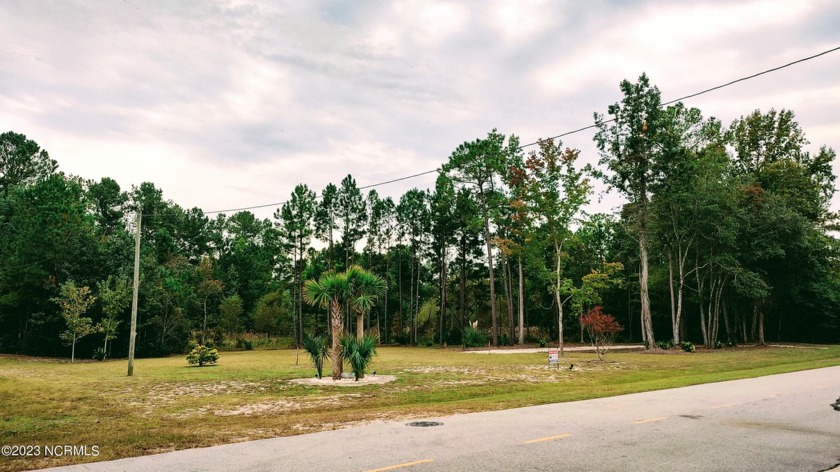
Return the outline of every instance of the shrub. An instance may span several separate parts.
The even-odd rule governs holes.
[[[547,342],[545,339],[541,338],[539,339],[538,339],[537,343],[540,348],[544,348],[547,346]]]
[[[680,343],[680,345],[681,349],[686,352],[695,352],[695,347],[693,343],[689,341],[684,341]]]
[[[327,343],[325,338],[321,336],[311,336],[307,333],[304,333],[302,341],[304,349],[309,355],[316,369],[316,375],[318,379],[322,378],[322,371],[324,363],[324,360],[330,357],[330,348]]]
[[[462,333],[460,329],[451,329],[448,333],[446,337],[446,343],[449,345],[456,345],[461,344],[462,340]]]
[[[249,350],[253,350],[253,343],[250,341],[240,337],[239,336],[236,340],[236,348],[239,349]]]
[[[430,340],[426,340],[424,343],[426,347],[430,347],[434,346],[434,341]]]
[[[723,346],[724,345],[720,342],[722,341],[716,341],[714,344],[714,349],[721,349]]]
[[[501,333],[498,338],[499,345],[508,345],[508,340],[509,342],[508,335],[505,333]]]
[[[350,365],[355,377],[356,381],[364,377],[365,371],[367,367],[376,353],[376,338],[373,336],[365,335],[360,342],[355,336],[346,336],[341,339],[341,343],[342,349],[341,353],[342,361],[347,361]]]
[[[487,345],[487,336],[482,332],[469,327],[465,329],[463,337],[463,344],[465,348],[474,347],[482,347]]]
[[[97,347],[94,351],[93,358],[97,360],[98,361],[104,361],[104,359],[108,356],[104,347]]]
[[[665,350],[673,348],[675,344],[674,343],[673,339],[669,339],[671,340],[658,341],[655,343],[658,348]]]
[[[623,328],[612,315],[602,314],[600,306],[597,306],[579,318],[580,323],[586,332],[600,360],[603,361],[607,351],[614,341],[617,335]]]
[[[218,361],[219,357],[218,351],[215,349],[211,349],[203,345],[199,345],[190,352],[187,357],[187,360],[190,365],[198,364],[199,368],[207,364],[214,364]]]

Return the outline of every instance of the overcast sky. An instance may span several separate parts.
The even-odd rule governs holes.
[[[431,170],[442,164],[459,143],[485,136],[492,128],[518,135],[524,143],[592,124],[592,115],[620,99],[618,83],[646,72],[667,101],[840,45],[840,5],[835,1],[727,1],[685,2],[625,1],[522,1],[442,2],[423,0],[401,2],[321,1],[266,2],[0,1],[0,131],[14,130],[35,140],[57,160],[62,171],[91,179],[113,177],[125,188],[151,180],[178,204],[208,211],[284,201],[301,181],[317,191],[352,172],[360,186]],[[821,143],[840,149],[840,51],[685,102],[727,123],[758,108],[793,109],[815,151]],[[564,144],[581,149],[584,161],[597,161],[591,130],[565,138]],[[398,196],[410,187],[431,188],[434,174],[379,188],[381,194]],[[254,212],[268,218],[273,208]]]

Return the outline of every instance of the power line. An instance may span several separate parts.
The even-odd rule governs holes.
[[[661,105],[665,106],[714,91],[767,74],[840,50],[840,46],[769,69],[716,86],[694,93],[662,103]],[[440,166],[435,169],[406,176],[390,180],[359,187],[359,191],[410,179],[440,171]],[[242,211],[284,205],[288,200],[281,202],[232,209],[220,210],[216,210],[205,212],[205,214],[211,214]],[[596,123],[547,138],[553,140],[574,134],[597,127]],[[519,150],[532,146],[537,145],[540,141],[535,141],[518,147]],[[609,123],[614,121],[614,119],[604,120],[603,123]]]

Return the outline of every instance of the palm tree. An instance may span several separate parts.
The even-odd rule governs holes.
[[[332,339],[331,349],[332,367],[332,380],[338,380],[342,372],[342,364],[340,340],[342,335],[342,301],[350,295],[351,286],[347,274],[327,271],[317,281],[313,279],[307,281],[305,285],[305,298],[307,302],[330,310],[330,320]]]
[[[382,278],[372,273],[365,270],[357,265],[352,265],[346,272],[347,277],[351,287],[350,290],[351,302],[356,312],[357,341],[362,342],[364,335],[364,325],[363,327],[364,316],[373,307],[374,303],[385,292],[385,283]]]

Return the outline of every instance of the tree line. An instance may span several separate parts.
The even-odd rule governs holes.
[[[396,199],[360,190],[352,175],[318,190],[301,183],[269,220],[245,211],[210,216],[198,208],[186,209],[171,201],[150,181],[124,190],[111,178],[93,181],[61,173],[55,160],[33,140],[13,131],[0,135],[0,352],[52,355],[87,354],[100,345],[112,356],[126,355],[136,212],[142,213],[137,354],[144,357],[184,352],[189,342],[215,344],[246,332],[285,337],[298,344],[306,333],[330,333],[326,310],[306,303],[306,281],[359,266],[384,281],[379,301],[360,315],[348,301],[341,308],[343,330],[351,333],[360,327],[384,343],[458,345],[479,332],[493,345],[583,339],[579,316],[598,306],[624,324],[623,339],[655,346],[656,340],[693,341],[710,346],[771,341],[834,342],[839,341],[840,278],[835,216],[828,207],[834,191],[833,150],[825,146],[813,151],[791,110],[754,111],[727,125],[681,103],[663,107],[658,89],[643,75],[635,82],[621,82],[622,100],[595,114],[598,165],[582,165],[579,150],[564,148],[558,139],[540,140],[532,151],[520,145],[518,137],[493,130],[486,136],[457,146],[439,172],[433,189],[411,189]],[[584,210],[594,197],[594,179],[602,181],[627,201],[617,214],[588,214]],[[83,314],[67,308],[72,296],[85,302]]]

